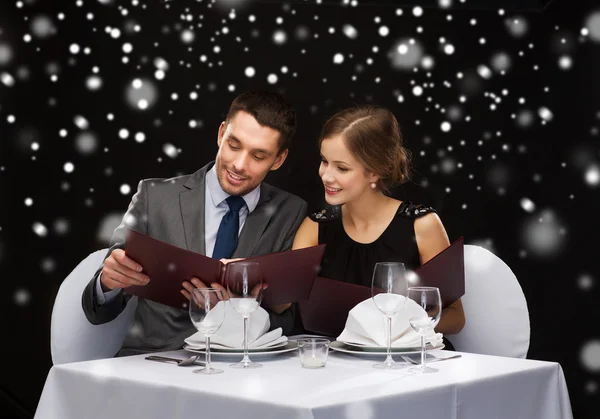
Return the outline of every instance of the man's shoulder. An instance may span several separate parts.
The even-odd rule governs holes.
[[[175,187],[179,186],[183,186],[194,174],[187,174],[185,175],[180,175],[175,177],[167,178],[151,178],[143,179],[142,182],[149,188],[169,188],[175,186]]]

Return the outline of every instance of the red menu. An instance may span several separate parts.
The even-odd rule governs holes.
[[[299,303],[300,314],[305,329],[312,332],[334,337],[339,336],[344,328],[349,311],[359,303],[371,297],[371,288],[320,277],[316,277],[309,300]],[[442,306],[445,308],[460,298],[465,292],[464,263],[464,239],[461,237],[433,258],[415,270],[419,280],[409,282],[409,286],[433,286],[439,288],[442,300]]]
[[[215,282],[225,286],[224,280],[227,274],[227,266],[218,260],[181,248],[128,229],[125,250],[127,256],[139,263],[143,267],[143,271],[150,279],[149,285],[128,287],[124,292],[180,309],[187,300],[181,293],[183,281],[188,281],[195,276],[208,286]],[[308,299],[324,253],[325,245],[289,251],[280,252],[244,259],[259,262],[263,281],[268,287],[263,294],[263,303],[268,306],[287,303],[292,303]]]

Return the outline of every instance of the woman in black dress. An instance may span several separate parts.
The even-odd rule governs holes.
[[[402,261],[407,268],[413,270],[430,259],[449,246],[449,239],[440,219],[433,208],[409,202],[402,202],[388,196],[389,188],[409,180],[409,152],[403,146],[399,126],[395,117],[388,109],[372,106],[364,106],[342,110],[329,119],[323,127],[319,141],[322,162],[318,171],[324,185],[326,202],[333,207],[312,214],[304,220],[295,237],[293,249],[302,248],[327,243],[319,276],[371,287],[372,270],[377,262]],[[461,301],[457,301],[444,309],[436,331],[445,334],[456,334],[464,327],[465,319]]]

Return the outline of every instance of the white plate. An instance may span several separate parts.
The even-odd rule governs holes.
[[[262,346],[258,348],[249,348],[249,354],[257,351],[261,352],[279,348],[282,348],[287,345],[288,341],[284,341],[278,343],[271,346]],[[211,343],[211,351],[228,352],[243,352],[243,348],[235,348],[227,347],[222,345]],[[197,345],[193,345],[193,349],[198,350],[205,350],[205,343],[200,343]]]
[[[276,347],[272,349],[267,348],[255,349],[249,349],[248,353],[253,356],[257,356],[272,355],[284,353],[289,352],[296,350],[298,346],[297,342],[293,342],[287,341],[283,347]],[[244,355],[244,351],[239,349],[224,350],[220,349],[211,348],[211,355],[220,356],[233,356],[238,357]],[[196,353],[201,354],[205,354],[205,349],[192,349],[187,346],[189,345],[184,345],[183,349],[187,351]]]
[[[373,346],[348,342],[339,341],[345,345],[353,348],[360,351],[379,352],[386,352],[388,347]],[[407,351],[420,351],[420,344],[408,347],[396,347],[392,346],[391,350],[394,352],[404,353]],[[431,344],[427,342],[426,346],[426,350],[436,349],[440,348],[433,348]],[[443,343],[440,344],[443,345]]]
[[[387,356],[387,348],[375,347],[364,347],[352,346],[340,341],[335,341],[330,344],[330,348],[337,351],[355,355],[370,356]],[[391,347],[392,355],[396,354],[400,354],[404,355],[409,354],[420,353],[420,348],[397,348]],[[443,349],[445,345],[443,343],[435,347],[429,345],[425,346],[427,351],[432,350]]]

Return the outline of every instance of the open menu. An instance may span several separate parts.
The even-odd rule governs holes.
[[[128,228],[126,237],[125,254],[143,267],[143,271],[150,279],[149,285],[128,287],[124,292],[180,309],[187,300],[181,293],[183,281],[188,281],[195,276],[208,286],[216,282],[224,286],[227,275],[227,265],[216,259],[175,246],[132,230]],[[309,298],[325,249],[325,244],[291,251],[280,252],[244,259],[259,262],[263,281],[269,287],[263,291],[263,303],[268,306],[303,301]]]
[[[334,337],[339,336],[343,330],[350,310],[359,303],[371,297],[371,288],[321,277],[317,277],[314,282],[310,298],[299,303],[299,309],[304,328],[308,331]],[[429,286],[438,287],[441,295],[443,308],[447,307],[460,298],[465,292],[464,253],[464,238],[461,237],[437,255],[415,270],[417,277],[409,282],[409,286]]]

